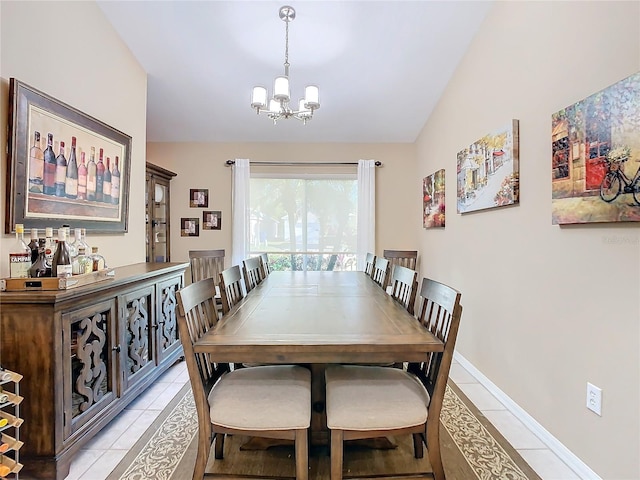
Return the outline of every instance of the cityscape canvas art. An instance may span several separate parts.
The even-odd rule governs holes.
[[[445,170],[441,169],[423,179],[423,226],[425,229],[432,228],[445,227]]]
[[[552,200],[552,224],[572,224],[640,221],[640,115],[640,71],[553,114],[552,119],[551,156]]]
[[[511,205],[519,203],[519,121],[514,119],[507,125],[482,137],[457,154],[457,213],[466,213],[480,210]]]

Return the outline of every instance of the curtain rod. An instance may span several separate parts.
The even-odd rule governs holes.
[[[250,161],[251,165],[279,166],[305,166],[334,165],[358,165],[358,162],[271,162],[267,161],[263,162]],[[236,160],[228,160],[224,163],[228,166],[234,165]],[[375,166],[381,166],[383,162],[379,161],[375,161]]]

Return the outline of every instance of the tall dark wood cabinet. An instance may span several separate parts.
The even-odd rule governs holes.
[[[22,416],[25,420],[19,431],[24,444],[19,458],[29,479],[63,480],[68,474],[72,457],[161,374],[181,357],[182,350],[177,331],[177,291],[184,286],[184,273],[189,263],[141,263],[114,269],[114,278],[67,290],[41,291],[0,291],[0,341],[1,363],[4,368],[23,373],[19,391],[24,398],[20,406]]]
[[[146,167],[146,194],[145,198],[146,210],[146,262],[170,262],[170,180],[178,174],[147,162]]]

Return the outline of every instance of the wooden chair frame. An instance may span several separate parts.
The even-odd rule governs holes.
[[[375,263],[376,257],[373,253],[368,253],[366,254],[365,263],[365,273],[369,275],[369,276],[373,276],[374,267]]]
[[[215,326],[218,320],[215,308],[214,283],[212,278],[207,278],[183,288],[177,292],[178,306],[178,327],[186,361],[198,417],[198,447],[193,476],[193,480],[201,480],[205,476],[210,477],[215,475],[204,473],[212,446],[215,442],[215,459],[223,459],[224,440],[225,434],[252,435],[269,438],[293,440],[295,445],[296,480],[308,480],[308,429],[274,430],[254,430],[229,428],[212,424],[208,396],[218,380],[224,375],[230,372],[229,364],[211,362],[207,353],[195,353],[193,346],[207,331]],[[233,475],[234,478],[255,478],[254,476],[244,477]],[[228,474],[221,477],[229,478]]]
[[[393,274],[394,266],[402,266],[416,271],[418,251],[416,250],[401,250],[385,249],[383,252],[383,258],[389,259],[390,265],[390,273]],[[386,288],[389,285],[385,285]]]
[[[217,250],[189,250],[189,256],[191,272],[191,282],[194,283],[206,278],[213,278],[216,285],[219,283],[219,275],[224,269],[225,249],[219,249]]]
[[[331,429],[331,445],[330,449],[331,461],[331,480],[342,480],[343,450],[344,441],[357,439],[383,437],[389,435],[412,434],[415,458],[424,457],[423,445],[426,444],[430,463],[433,469],[432,474],[435,480],[445,480],[445,474],[442,462],[440,443],[440,417],[462,311],[460,303],[461,293],[447,285],[425,278],[422,283],[420,294],[422,301],[418,317],[421,324],[433,334],[444,342],[444,352],[431,352],[422,363],[409,363],[408,372],[416,377],[424,386],[430,397],[426,423],[414,427],[371,431]],[[383,367],[366,367],[370,368],[385,368]],[[332,388],[327,383],[327,389]]]
[[[377,257],[375,260],[373,271],[371,276],[374,282],[378,284],[382,288],[386,288],[386,284],[389,270],[389,261],[381,257]]]
[[[264,279],[271,273],[271,269],[269,263],[268,254],[265,252],[260,255],[261,260],[262,264],[262,278]]]
[[[391,292],[391,296],[405,307],[409,313],[413,315],[418,284],[417,279],[417,271],[397,265],[393,270],[390,282]]]
[[[240,267],[236,265],[229,268],[221,272],[219,276],[220,280],[220,293],[222,301],[222,311],[223,315],[228,313],[234,305],[241,301],[244,297],[246,295],[242,284],[243,280]]]
[[[251,257],[243,260],[243,273],[246,291],[248,293],[254,288],[262,282],[263,278],[263,269],[261,257]]]

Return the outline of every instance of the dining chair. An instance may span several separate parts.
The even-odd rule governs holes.
[[[383,252],[383,257],[389,260],[390,264],[390,274],[392,274],[395,267],[397,265],[416,270],[417,258],[418,253],[417,250],[402,250],[384,249]],[[388,287],[388,283],[385,287]]]
[[[336,365],[328,367],[325,372],[327,425],[330,430],[331,480],[342,480],[343,446],[345,440],[382,437],[389,435],[413,434],[414,457],[420,458],[424,457],[423,443],[427,448],[429,460],[435,480],[445,480],[445,474],[442,463],[439,432],[441,411],[462,312],[460,301],[461,293],[447,285],[425,278],[420,289],[421,305],[417,321],[445,344],[442,352],[433,352],[425,356],[424,361],[419,363],[409,363],[407,371],[394,368],[352,365]]]
[[[405,307],[409,313],[414,314],[414,308],[418,284],[416,271],[399,265],[397,265],[393,270],[389,284],[391,291],[391,295],[394,299]]]
[[[223,315],[228,313],[233,307],[243,299],[245,295],[245,291],[242,284],[243,280],[240,267],[236,265],[222,271],[219,275],[220,281],[219,285],[222,304],[222,311]]]
[[[178,306],[178,327],[198,417],[198,444],[193,479],[201,480],[204,476],[211,448],[214,444],[215,459],[223,460],[225,434],[247,435],[279,439],[294,440],[295,450],[296,480],[308,480],[308,433],[311,415],[311,375],[309,370],[300,366],[276,365],[231,371],[228,364],[212,362],[208,354],[195,352],[194,346],[218,321],[215,309],[215,300],[211,294],[215,285],[211,277],[186,286],[177,292]]]
[[[386,288],[387,277],[389,270],[389,261],[381,257],[377,257],[375,260],[372,276],[373,281],[378,284],[382,289]]]
[[[225,249],[217,249],[215,250],[189,250],[189,257],[191,276],[191,282],[194,283],[206,278],[213,278],[216,285],[216,303],[218,315],[222,315],[222,302],[219,287],[219,274],[224,269]]]
[[[263,278],[263,270],[261,257],[253,257],[243,260],[243,275],[245,284],[246,292],[248,293],[254,288],[262,282]]]
[[[269,263],[268,254],[265,252],[260,255],[262,262],[263,275],[262,276],[264,280],[271,272],[271,269]]]
[[[365,273],[372,277],[373,274],[374,266],[376,258],[376,256],[372,253],[368,253],[366,254],[365,263]]]

